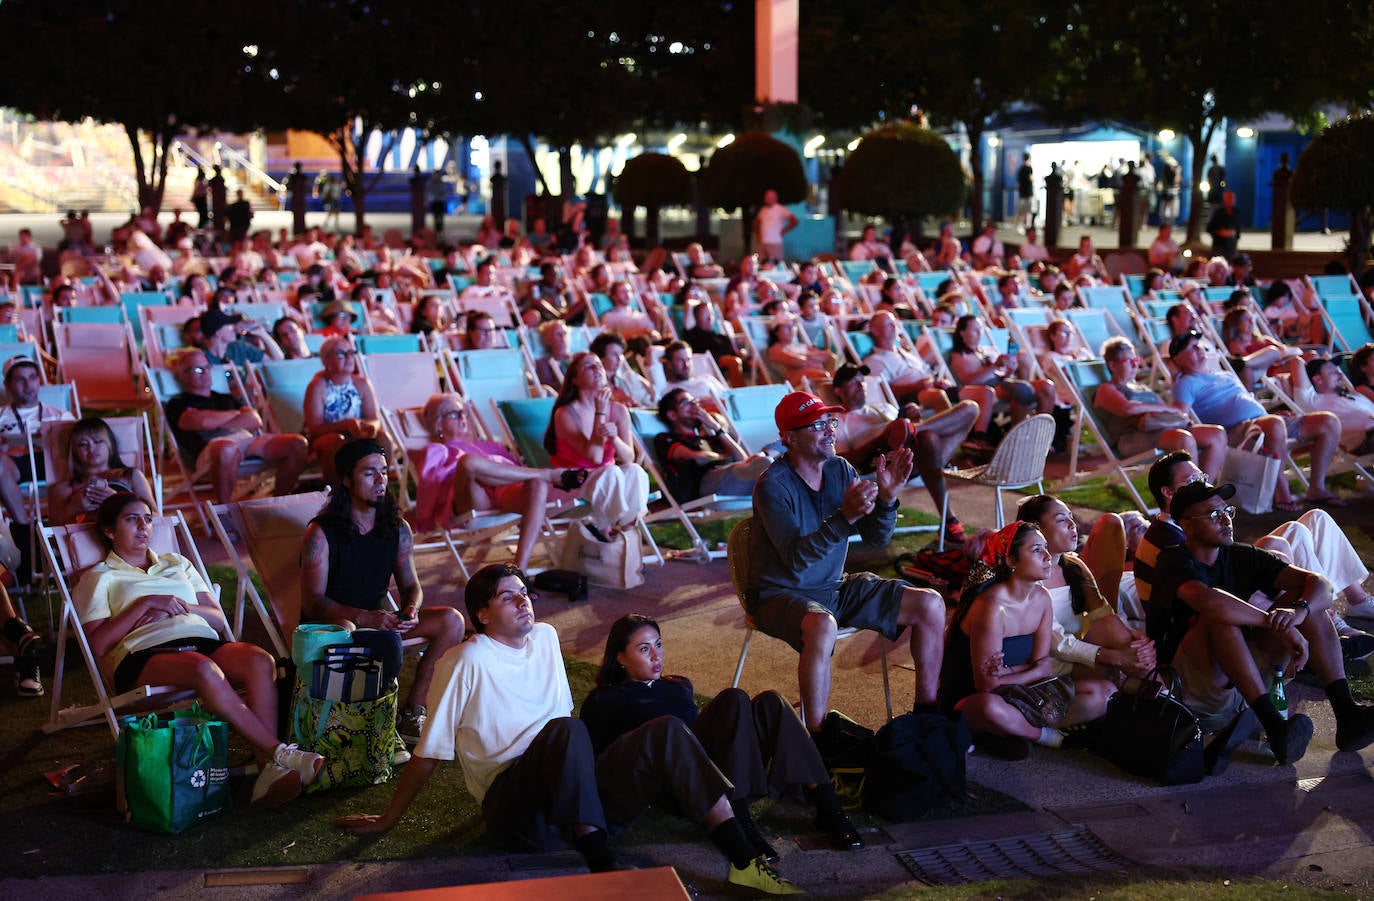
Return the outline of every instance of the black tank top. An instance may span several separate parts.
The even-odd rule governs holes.
[[[364,610],[383,610],[383,601],[395,567],[399,546],[399,531],[377,525],[368,533],[362,535],[351,524],[342,524],[335,520],[318,517],[312,521],[321,528],[329,545],[329,573],[325,593],[329,599],[344,605]]]

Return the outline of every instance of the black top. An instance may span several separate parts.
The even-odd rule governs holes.
[[[172,397],[166,404],[166,415],[182,453],[189,461],[195,461],[205,446],[223,430],[218,429],[202,430],[187,430],[180,427],[179,423],[182,413],[189,409],[224,412],[238,410],[242,406],[239,401],[229,394],[214,392],[207,396],[202,396],[183,392]]]
[[[363,610],[378,610],[383,608],[383,600],[394,571],[399,548],[399,530],[378,524],[366,534],[359,533],[352,523],[342,524],[333,519],[318,517],[311,521],[319,526],[329,545],[329,569],[325,596],[335,602]]]
[[[1177,597],[1178,589],[1190,581],[1201,581],[1207,586],[1222,589],[1246,601],[1257,591],[1272,595],[1277,593],[1275,581],[1288,564],[1273,554],[1245,543],[1220,547],[1216,565],[1208,565],[1196,559],[1184,544],[1176,544],[1160,552],[1151,602],[1146,606],[1146,628],[1148,636],[1155,642],[1160,663],[1170,663],[1183,637],[1199,613]]]
[[[718,438],[711,438],[706,436],[666,432],[657,434],[654,440],[655,452],[662,465],[668,492],[680,502],[696,499],[702,495],[700,483],[704,474],[714,466],[724,461],[703,464],[691,459],[670,459],[671,448],[679,444],[694,452],[708,450],[724,454],[724,443]]]
[[[616,685],[597,687],[588,695],[581,708],[580,717],[586,726],[595,751],[598,755],[619,737],[658,717],[676,716],[689,726],[693,724],[698,714],[691,682],[684,676],[665,676],[647,683],[628,679]]]
[[[708,329],[694,328],[686,329],[682,334],[682,339],[687,342],[694,353],[705,353],[709,354],[718,361],[723,356],[736,354],[736,350],[728,337]]]

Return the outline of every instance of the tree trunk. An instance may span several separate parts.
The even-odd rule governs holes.
[[[646,207],[646,246],[651,249],[661,246],[660,209],[657,205]]]
[[[1189,130],[1186,135],[1192,149],[1189,213],[1185,241],[1186,245],[1199,242],[1202,228],[1203,196],[1201,185],[1206,154],[1215,125],[1209,128],[1205,127]]]
[[[560,195],[565,201],[570,201],[576,194],[575,181],[572,162],[571,147],[563,146],[558,150],[559,156]]]
[[[1365,269],[1365,264],[1370,252],[1371,231],[1374,227],[1374,214],[1367,209],[1351,208],[1347,213],[1350,230],[1349,244],[1347,248],[1347,263],[1351,273],[1358,281]]]
[[[175,132],[169,130],[161,133],[157,138],[158,154],[156,169],[156,176],[151,197],[153,209],[156,213],[161,211],[164,199],[171,144],[176,136]]]
[[[148,174],[137,129],[125,124],[125,131],[131,146],[136,179],[137,199],[140,208],[148,203],[148,199],[151,193]]]
[[[520,144],[526,152],[531,165],[533,168],[544,195],[548,196],[552,193],[549,188],[548,183],[537,160],[534,144],[531,138],[528,134],[521,134],[519,138]]]
[[[621,229],[623,234],[628,237],[632,245],[635,239],[636,225],[636,217],[637,207],[630,205],[624,205],[621,209],[622,216]]]
[[[983,219],[983,200],[984,178],[982,161],[983,157],[981,139],[983,128],[969,128],[967,121],[965,125],[970,143],[970,165],[972,172],[972,184],[970,201],[971,233],[974,237],[980,233]]]
[[[753,249],[752,244],[754,233],[753,225],[758,209],[752,206],[746,206],[741,208],[742,216],[743,240],[743,251],[745,255],[751,253]]]

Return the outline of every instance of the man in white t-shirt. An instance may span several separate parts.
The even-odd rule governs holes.
[[[728,387],[713,375],[695,375],[693,366],[694,356],[691,347],[684,341],[678,340],[671,343],[666,347],[661,361],[663,377],[662,383],[655,386],[658,399],[671,390],[681,388],[695,398],[712,397],[718,402]]]
[[[770,189],[765,192],[763,206],[758,212],[754,221],[754,233],[761,253],[766,259],[780,261],[784,259],[784,235],[798,225],[798,219],[789,209],[778,202],[778,194],[774,189]]]
[[[1017,254],[1023,265],[1035,262],[1046,261],[1050,259],[1048,251],[1045,247],[1037,242],[1038,231],[1034,226],[1026,228],[1025,240],[1018,249]]]
[[[511,564],[491,564],[474,573],[465,590],[465,604],[477,635],[446,652],[437,666],[428,701],[429,719],[385,813],[344,816],[335,822],[355,832],[383,832],[397,823],[441,761],[459,760],[467,790],[481,806],[489,833],[504,844],[536,850],[553,850],[570,844],[582,854],[593,873],[617,867],[608,843],[607,822],[627,823],[649,803],[668,795],[686,816],[704,824],[715,843],[733,860],[729,881],[777,894],[790,885],[754,852],[726,798],[732,786],[681,720],[670,715],[654,719],[618,739],[597,756],[585,723],[572,716],[573,702],[557,634],[552,625],[536,622],[526,576]]]
[[[1304,410],[1332,412],[1341,422],[1341,446],[1355,455],[1374,453],[1374,403],[1362,394],[1345,390],[1346,385],[1336,364],[1328,359],[1317,358],[1310,360],[1293,359],[1288,362],[1294,390],[1294,398]]]

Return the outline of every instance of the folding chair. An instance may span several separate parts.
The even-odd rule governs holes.
[[[396,352],[372,356],[361,355],[362,371],[372,384],[379,407],[397,409],[423,406],[430,396],[445,390],[436,356],[426,351],[404,353]]]
[[[750,571],[751,542],[755,519],[751,516],[742,520],[733,527],[728,539],[728,562],[733,586],[744,613],[746,632],[731,686],[738,688],[754,633],[759,630],[748,611],[749,598],[752,593]],[[882,671],[884,694],[889,722],[893,717],[893,710],[886,642],[882,635],[878,633],[877,640]],[[837,628],[836,642],[859,635],[863,630],[853,627]],[[804,705],[801,716],[805,717]]]
[[[462,555],[462,548],[480,549],[507,544],[506,539],[520,527],[521,514],[498,510],[471,510],[463,518],[466,522],[460,529],[443,526],[422,534],[415,522],[411,523],[416,529],[414,548],[418,550],[443,548],[449,552],[466,580],[470,576]],[[414,510],[416,502],[409,489],[411,485],[418,486],[420,478],[418,461],[424,449],[435,440],[421,420],[421,410],[417,407],[394,409],[382,406],[381,413],[384,428],[395,446],[403,449],[393,462],[393,473],[399,488],[399,502],[404,510]],[[550,504],[548,509],[550,513],[560,510],[562,505]]]
[[[489,415],[495,402],[542,396],[543,392],[527,370],[523,352],[518,349],[501,349],[458,351],[443,349],[442,354],[445,370],[454,388],[472,402],[472,408],[488,437],[498,434],[499,430]]]
[[[150,368],[146,370],[150,390],[155,398],[160,432],[154,443],[156,449],[166,448],[180,477],[180,491],[184,491],[188,497],[184,503],[167,505],[173,508],[191,506],[200,518],[206,534],[210,534],[210,525],[203,512],[197,492],[199,487],[212,492],[213,486],[205,479],[197,485],[192,478],[195,461],[186,458],[177,442],[174,431],[166,420],[165,403],[182,390],[174,372],[166,369]],[[233,365],[212,367],[212,391],[246,397],[247,393]],[[259,459],[244,459],[239,466],[240,483],[247,479],[254,488],[265,476],[267,464]]]
[[[135,416],[115,417],[103,417],[103,421],[111,428],[119,449],[119,464],[143,472],[152,488],[155,504],[154,515],[162,515],[162,474],[158,471],[146,411]],[[75,425],[75,421],[52,421],[43,423],[40,431],[45,463],[46,482],[60,482],[70,478],[69,447],[71,433]]]
[[[46,733],[104,721],[115,738],[120,733],[116,710],[162,708],[195,698],[194,692],[171,686],[140,685],[124,693],[112,694],[105,682],[80,622],[73,600],[72,586],[86,570],[105,559],[107,553],[94,523],[39,528],[45,560],[56,586],[61,605],[49,721],[42,727]],[[157,553],[177,553],[187,558],[218,600],[219,588],[209,580],[199,552],[181,515],[155,517],[149,548]],[[62,695],[65,679],[66,644],[69,637],[74,637],[97,696],[97,703],[62,708]],[[235,634],[231,628],[225,637],[233,641]]]
[[[53,325],[58,363],[62,381],[76,383],[82,406],[97,409],[127,409],[151,405],[153,399],[144,384],[141,364],[135,353],[133,335],[127,323],[114,324],[66,323],[57,322]]]
[[[497,423],[503,431],[507,445],[514,447],[527,466],[550,467],[549,453],[542,443],[544,434],[552,418],[555,398],[548,397],[491,401],[495,410]],[[589,514],[589,507],[584,501],[574,506],[561,510],[558,515],[549,517],[546,521],[551,526],[584,518]],[[652,551],[643,560],[661,565],[667,562],[643,518],[639,522],[641,535]],[[651,492],[647,502],[651,505],[659,498],[659,492]]]
[[[284,434],[304,433],[304,402],[306,389],[312,377],[322,369],[322,362],[317,358],[293,360],[265,360],[249,364],[250,377],[260,389],[265,402],[271,431]]]
[[[428,353],[429,348],[424,335],[418,333],[408,334],[358,335],[354,341],[359,353],[363,355]]]
[[[791,390],[787,384],[775,385],[761,385],[727,390],[722,397],[722,411],[730,427],[743,447],[751,453],[759,453],[768,445],[776,443],[779,439],[774,413],[779,403]]]
[[[238,574],[238,584],[232,621],[235,630],[241,629],[245,606],[250,603],[262,619],[270,641],[279,656],[290,656],[289,637],[300,620],[300,560],[305,527],[323,508],[328,498],[327,490],[283,497],[262,498],[219,505],[207,501],[202,513]],[[267,597],[263,597],[253,580],[254,575],[260,580]]]
[[[629,411],[631,423],[641,462],[652,478],[662,489],[662,495],[668,509],[650,513],[648,521],[653,522],[674,519],[681,523],[691,539],[698,558],[702,563],[725,556],[725,551],[711,549],[701,536],[693,520],[705,521],[730,517],[752,509],[752,496],[705,495],[691,500],[680,501],[671,494],[655,451],[656,436],[667,432],[667,428],[654,411],[635,409]]]
[[[1086,424],[1112,472],[1131,496],[1139,510],[1148,517],[1156,511],[1139,492],[1132,481],[1132,474],[1146,470],[1159,454],[1159,450],[1151,449],[1123,458],[1112,449],[1106,429],[1099,420],[1093,403],[1098,386],[1110,381],[1111,375],[1104,361],[1075,361],[1059,364],[1059,371],[1064,375],[1066,384],[1074,393],[1079,414],[1071,433],[1068,475],[1056,485],[1056,489],[1069,487],[1087,478],[1097,475],[1098,471],[1079,471],[1078,464],[1082,447],[1082,430]]]
[[[1022,488],[1034,483],[1043,494],[1043,475],[1055,430],[1054,418],[1047,414],[1036,414],[1025,419],[1011,428],[1000,442],[990,463],[964,470],[950,470],[945,473],[947,478],[989,486],[995,490],[995,527],[1000,530],[1005,524],[1002,496],[1003,490]],[[949,501],[947,492],[941,511],[939,550],[944,550]]]

